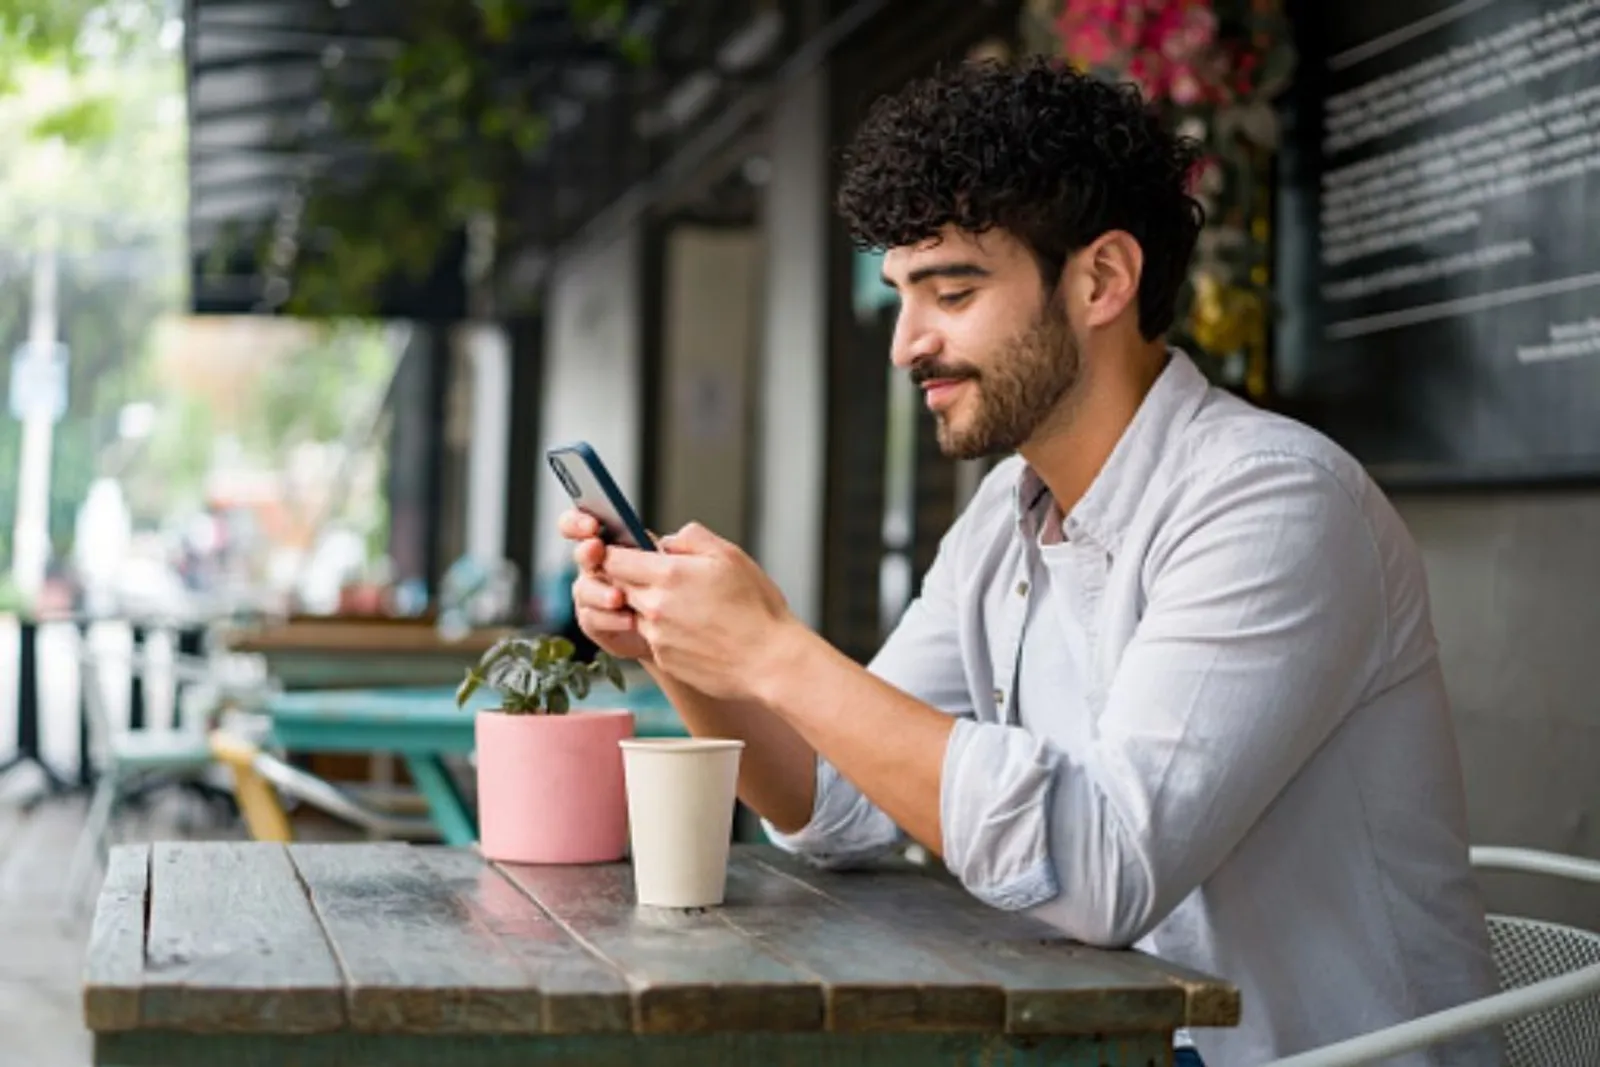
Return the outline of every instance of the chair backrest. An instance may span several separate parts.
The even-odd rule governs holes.
[[[1502,990],[1509,990],[1600,963],[1600,933],[1529,919],[1491,915],[1488,920],[1492,951]],[[1600,996],[1593,996],[1505,1024],[1508,1067],[1595,1067],[1600,1064]]]

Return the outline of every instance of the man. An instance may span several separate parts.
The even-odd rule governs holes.
[[[1419,556],[1398,518],[1355,461],[1318,434],[1210,388],[1188,357],[1164,344],[1201,218],[1186,188],[1194,147],[1165,133],[1134,94],[1040,61],[1020,66],[967,65],[912,86],[875,108],[849,150],[838,204],[859,244],[886,249],[884,275],[901,299],[891,359],[923,387],[945,453],[963,458],[1019,453],[997,465],[943,541],[918,597],[869,668],[860,668],[797,621],[774,584],[737,548],[693,524],[648,553],[601,545],[593,519],[571,512],[561,519],[582,571],[574,593],[583,628],[610,652],[643,660],[695,732],[744,738],[740,793],[781,845],[822,863],[847,864],[910,838],[937,854],[970,892],[997,908],[1028,912],[1090,945],[1137,947],[1237,983],[1243,998],[1242,1026],[1192,1036],[1211,1067],[1246,1067],[1444,1008],[1493,991],[1483,911],[1468,865],[1462,784]],[[1487,1036],[1395,1062],[1474,1065],[1498,1062]]]

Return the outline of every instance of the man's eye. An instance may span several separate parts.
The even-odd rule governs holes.
[[[954,292],[939,294],[938,299],[939,304],[944,307],[955,307],[965,302],[972,295],[973,290],[969,289]]]

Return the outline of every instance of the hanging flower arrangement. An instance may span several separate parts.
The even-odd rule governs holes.
[[[1295,57],[1282,0],[1029,0],[1024,36],[1030,49],[1058,54],[1082,70],[1110,80],[1133,83],[1185,135],[1201,143],[1205,154],[1193,177],[1193,191],[1205,208],[1208,221],[1199,241],[1176,339],[1188,348],[1217,379],[1260,400],[1268,391],[1267,338],[1270,322],[1271,165],[1279,134],[1274,102],[1292,76]]]

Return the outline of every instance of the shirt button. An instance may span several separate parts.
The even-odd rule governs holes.
[[[1003,706],[1005,698],[1003,690],[997,688],[992,692],[993,700],[996,706]]]
[[[1029,584],[1026,580],[1019,582],[1016,588],[1017,595],[1025,597],[1028,594]]]

